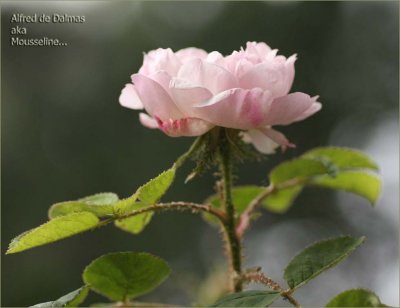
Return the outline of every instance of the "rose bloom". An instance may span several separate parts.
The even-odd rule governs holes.
[[[272,50],[266,43],[247,42],[246,48],[224,57],[217,50],[210,53],[198,48],[190,48],[182,49],[174,53],[170,48],[153,50],[144,55],[144,62],[138,73],[131,76],[132,83],[127,84],[122,91],[119,100],[121,105],[133,109],[145,109],[146,113],[139,113],[140,122],[148,128],[159,129],[170,137],[189,136],[200,136],[216,126],[242,130],[242,137],[245,142],[251,142],[261,153],[272,153],[280,145],[283,149],[293,146],[283,134],[271,127],[275,125],[287,125],[305,119],[321,109],[321,105],[317,100],[318,96],[312,97],[300,92],[289,93],[295,74],[294,64],[296,55],[287,58],[277,54],[277,49]]]

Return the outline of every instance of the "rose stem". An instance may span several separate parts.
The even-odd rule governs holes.
[[[223,186],[223,205],[226,212],[226,219],[223,226],[226,234],[227,250],[231,274],[231,279],[232,289],[236,292],[242,291],[242,282],[236,278],[241,276],[241,244],[235,229],[235,210],[232,201],[232,164],[231,149],[229,141],[227,137],[227,132],[224,128],[220,130],[218,153],[221,175]]]

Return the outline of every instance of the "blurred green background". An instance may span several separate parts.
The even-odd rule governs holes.
[[[208,51],[217,50],[226,54],[250,41],[264,41],[284,55],[298,54],[293,90],[321,96],[323,110],[309,120],[281,129],[298,148],[271,156],[259,163],[247,163],[237,167],[238,184],[266,184],[268,170],[281,160],[296,156],[315,146],[327,145],[350,146],[367,152],[381,165],[384,185],[382,196],[376,207],[372,208],[362,199],[348,194],[319,189],[306,189],[286,215],[266,214],[257,221],[247,236],[245,246],[247,266],[261,266],[271,276],[282,283],[282,269],[298,250],[316,240],[339,234],[367,235],[368,239],[364,246],[337,268],[322,275],[297,292],[297,298],[305,306],[322,306],[332,296],[348,288],[361,287],[374,289],[387,305],[399,306],[399,263],[398,258],[399,194],[398,59],[399,51],[398,2],[153,2],[121,1],[19,2],[2,2],[2,63],[2,224],[2,306],[26,306],[54,299],[81,286],[81,271],[92,260],[104,253],[114,251],[146,251],[167,259],[174,273],[160,288],[141,299],[186,305],[201,300],[202,280],[217,272],[224,259],[220,233],[197,216],[186,213],[165,213],[157,215],[143,233],[136,236],[108,227],[15,255],[3,255],[12,237],[46,221],[47,208],[53,203],[73,199],[103,191],[113,191],[124,197],[130,195],[138,186],[167,168],[193,141],[189,138],[168,138],[158,131],[146,129],[138,123],[137,112],[122,108],[118,103],[119,92],[141,65],[143,53],[159,47],[170,47],[175,50],[195,45]],[[64,48],[10,46],[11,13],[55,13],[86,16],[84,24],[28,24],[28,37],[57,37],[70,44]],[[191,166],[182,169],[173,187],[163,200],[183,200],[200,202],[213,192],[213,176],[211,172],[187,185],[183,181]],[[102,301],[101,297],[92,294],[87,302]]]

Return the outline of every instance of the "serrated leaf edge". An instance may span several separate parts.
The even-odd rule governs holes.
[[[362,236],[358,238],[358,240],[353,247],[344,254],[332,261],[332,262],[322,269],[317,271],[306,280],[295,286],[293,288],[289,286],[291,290],[294,290],[302,286],[323,272],[331,268],[348,256],[366,240],[366,236]],[[286,278],[286,272],[288,267],[296,257],[298,257],[302,252],[311,247],[317,244],[323,243],[329,241],[341,238],[346,238],[346,237],[350,238],[355,239],[355,238],[349,235],[344,235],[346,236],[342,236],[330,238],[320,241],[316,241],[313,243],[307,246],[303,249],[290,260],[284,270],[284,277],[285,281],[289,284],[287,279]]]
[[[176,167],[172,166],[174,167],[168,168],[170,169],[165,170],[155,177],[151,179],[144,184],[139,187],[136,191],[134,195],[136,195],[136,198],[143,202],[144,203],[148,204],[148,203],[140,198],[141,192],[144,188],[154,180],[168,172],[174,171],[170,185],[167,188],[165,192],[169,189],[173,182],[176,176]],[[161,196],[153,203],[157,203],[163,197]]]
[[[84,213],[89,214],[96,218],[97,222],[99,222],[100,221],[98,217],[92,213],[87,211],[83,211],[85,212],[78,212],[56,217],[34,228],[25,231],[12,239],[7,250],[5,254],[11,254],[20,252],[33,248],[38,247],[56,242],[56,241],[64,239],[89,230],[95,227],[95,226],[92,227],[86,230],[81,231],[77,233],[74,233],[65,237],[60,238],[56,240],[52,241],[42,244],[30,247],[22,250],[16,251],[12,251],[12,250],[18,243],[20,239],[21,239],[28,234],[38,229],[51,222],[54,223],[55,220],[60,219],[65,219],[65,217],[75,215],[81,215]]]

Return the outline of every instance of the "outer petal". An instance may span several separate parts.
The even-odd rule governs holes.
[[[208,122],[201,119],[195,118],[184,118],[176,120],[172,120],[162,121],[161,119],[157,118],[158,127],[166,134],[171,137],[190,136],[198,136],[203,134],[210,130],[214,125]]]
[[[139,97],[143,103],[144,107],[149,114],[154,117],[157,117],[164,120],[171,119],[178,119],[183,117],[182,113],[179,110],[174,103],[169,95],[161,85],[155,81],[151,79],[140,74],[134,74],[131,78],[134,83]]]
[[[316,112],[321,108],[321,104],[318,102],[316,102],[317,97],[312,98],[308,95],[304,93],[299,92],[295,92],[282,97],[276,99],[272,102],[271,107],[266,117],[266,124],[271,125],[287,125],[292,123],[298,121],[302,120],[310,116]]]
[[[275,153],[275,149],[279,146],[281,146],[283,152],[288,147],[295,147],[295,145],[289,142],[287,138],[281,133],[269,127],[264,127],[264,128],[248,130],[247,132],[243,133],[243,140],[248,143],[252,143],[256,149],[262,153],[267,154]]]
[[[267,126],[268,127],[261,128],[259,129],[264,135],[268,137],[276,143],[280,145],[282,149],[282,151],[285,151],[287,147],[295,148],[294,147],[296,146],[294,144],[290,143],[288,139],[285,136],[285,135],[278,131],[273,129],[272,128]]]
[[[260,152],[266,154],[270,154],[275,153],[276,148],[280,146],[269,138],[264,135],[261,131],[254,129],[253,130],[249,130],[241,135],[243,136],[243,140],[247,143],[252,143],[255,148]]]
[[[170,85],[170,91],[175,102],[179,109],[186,115],[190,117],[197,117],[197,112],[196,114],[197,109],[192,107],[203,102],[209,99],[213,96],[209,90],[198,85],[192,84],[191,83],[181,79],[172,79]]]
[[[119,99],[120,104],[125,107],[132,109],[143,109],[143,104],[137,94],[135,88],[133,84],[127,84],[121,92]]]
[[[316,101],[317,100],[319,96],[316,96],[311,99],[314,100],[314,102],[311,106],[295,119],[296,122],[299,121],[303,120],[310,116],[319,111],[322,107],[321,103],[317,102]]]
[[[219,66],[199,59],[194,59],[182,65],[178,73],[177,78],[189,81],[190,83],[198,85],[208,89],[213,93],[216,94],[228,89],[235,88],[237,85],[236,79],[234,77],[230,72]]]
[[[236,88],[221,93],[202,103],[194,106],[197,110],[195,111],[198,116],[199,117],[217,125],[230,128],[243,129],[249,129],[267,125],[265,124],[265,117],[270,106],[272,99],[270,92],[257,88],[249,90]]]
[[[169,86],[171,80],[171,76],[165,71],[157,71],[157,72],[152,74],[149,76],[147,77],[153,80],[163,87],[164,89],[170,96],[171,97]]]
[[[154,129],[158,128],[158,124],[156,120],[145,113],[140,113],[139,115],[139,119],[142,125],[146,127],[152,129]]]

